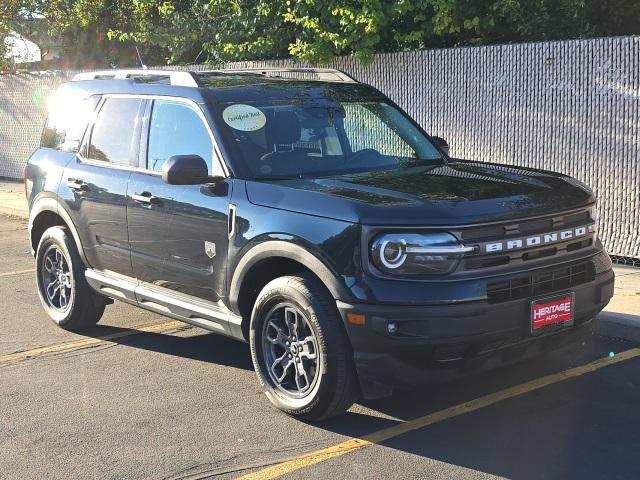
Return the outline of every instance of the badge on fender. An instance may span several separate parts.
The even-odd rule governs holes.
[[[206,255],[210,258],[214,258],[216,254],[216,247],[215,243],[211,242],[205,241],[205,251]]]

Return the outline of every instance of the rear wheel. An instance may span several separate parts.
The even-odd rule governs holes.
[[[267,397],[278,408],[291,415],[307,421],[316,421],[339,415],[351,406],[357,397],[358,389],[351,349],[333,299],[322,284],[312,275],[302,275],[277,278],[266,285],[259,295],[254,306],[251,323],[250,338],[252,357],[256,372]]]
[[[74,242],[69,236],[66,227],[55,226],[46,230],[42,236],[36,252],[36,273],[39,297],[43,306],[51,319],[60,327],[69,330],[81,330],[95,325],[100,319],[104,311],[105,305],[96,295],[87,283],[84,275],[85,267]]]

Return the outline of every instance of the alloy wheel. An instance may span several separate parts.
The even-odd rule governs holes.
[[[262,352],[266,370],[275,386],[286,394],[295,398],[302,398],[310,392],[318,381],[319,373],[319,356],[318,341],[309,321],[303,312],[293,304],[281,303],[271,309],[267,314],[263,325],[262,338]]]
[[[41,287],[44,295],[43,295],[49,305],[56,310],[63,312],[69,308],[72,298],[72,274],[70,268],[70,263],[62,251],[55,246],[51,246],[44,255],[41,267]]]

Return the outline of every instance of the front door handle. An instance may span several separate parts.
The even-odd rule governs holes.
[[[81,191],[85,192],[89,190],[89,188],[87,184],[83,181],[79,179],[72,178],[68,178],[67,183],[68,188],[73,189],[71,190]]]
[[[160,200],[149,192],[144,191],[146,192],[132,194],[130,198],[138,202],[147,204],[151,205],[152,204],[159,204]]]

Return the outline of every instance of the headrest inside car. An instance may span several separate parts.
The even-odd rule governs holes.
[[[273,116],[273,117],[268,123],[268,139],[271,144],[291,144],[296,142],[300,139],[301,133],[301,125],[297,115],[291,111],[276,111]]]

